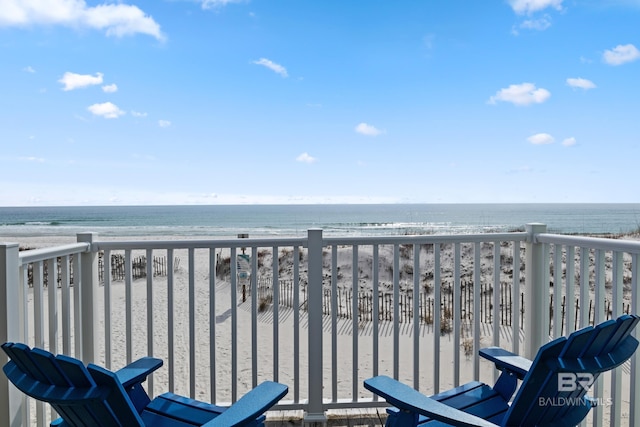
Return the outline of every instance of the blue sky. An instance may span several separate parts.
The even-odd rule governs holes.
[[[640,202],[637,173],[640,156],[640,0],[373,0],[369,1],[233,0],[132,0],[113,2],[74,0],[0,0],[0,206],[61,205],[287,203]]]

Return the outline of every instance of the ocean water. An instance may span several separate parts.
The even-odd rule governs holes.
[[[523,228],[526,223],[537,222],[546,223],[551,232],[596,234],[607,233],[625,233],[640,229],[640,204],[401,204],[351,205],[246,205],[166,206],[44,207],[0,207],[0,238],[16,236],[73,235],[79,232],[93,231],[105,236],[151,236],[174,235],[222,238],[235,237],[240,233],[247,233],[252,237],[277,236],[304,236],[309,228],[322,228],[326,236],[366,235],[478,233],[510,231]]]

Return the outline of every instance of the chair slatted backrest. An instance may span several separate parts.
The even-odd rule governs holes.
[[[625,315],[615,320],[610,320],[593,327],[588,327],[575,332],[568,337],[561,337],[543,346],[539,351],[517,394],[504,419],[503,426],[569,426],[578,424],[587,415],[593,404],[585,397],[588,389],[601,373],[619,366],[631,357],[638,345],[638,341],[630,335],[640,319],[637,315]]]
[[[86,366],[79,360],[63,355],[56,356],[39,348],[31,349],[27,345],[16,343],[5,343],[1,346],[11,359],[3,368],[6,375],[15,386],[27,395],[50,404],[63,419],[66,425],[76,427],[92,426],[96,427],[131,426],[143,426],[143,422],[131,403],[124,389],[114,373],[93,365]]]

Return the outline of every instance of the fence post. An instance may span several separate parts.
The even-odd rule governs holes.
[[[22,343],[20,323],[20,312],[24,309],[22,306],[19,276],[19,245],[15,243],[0,243],[0,344],[9,341]],[[23,417],[23,403],[22,394],[10,383],[5,375],[0,375],[0,426],[17,427],[22,425]],[[0,366],[4,366],[9,360],[4,352],[0,350]]]
[[[544,244],[537,242],[537,234],[546,233],[548,227],[544,224],[532,223],[526,225],[527,238],[525,245],[526,258],[525,269],[525,291],[526,295],[525,304],[525,357],[533,360],[541,346],[548,342],[549,335],[548,330],[548,302],[549,284],[545,282],[545,269],[549,268],[548,262],[545,258]]]
[[[325,425],[327,421],[323,405],[323,353],[322,304],[323,290],[322,259],[323,239],[321,229],[310,229],[308,233],[308,324],[308,365],[309,373],[308,377],[309,391],[309,399],[304,417],[304,425]]]
[[[96,363],[95,357],[98,353],[97,349],[98,329],[98,320],[96,317],[98,310],[98,304],[99,278],[98,253],[93,249],[92,244],[97,237],[97,233],[77,233],[77,242],[89,243],[89,250],[80,254],[81,272],[80,282],[74,284],[80,292],[80,315],[82,320],[81,333],[81,339],[82,359],[84,363]]]

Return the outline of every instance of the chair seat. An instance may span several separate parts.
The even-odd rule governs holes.
[[[177,427],[200,426],[206,423],[224,412],[227,408],[184,397],[169,392],[161,395],[152,400],[144,409],[140,416],[146,425],[152,425],[155,427]],[[250,425],[257,426],[262,426],[265,418],[264,415]]]
[[[474,381],[432,396],[431,398],[449,406],[480,417],[499,425],[509,407],[508,402],[498,393],[491,387],[480,382]],[[433,427],[450,426],[448,424],[433,420],[421,415],[419,418],[418,425],[428,427]],[[395,416],[399,410],[396,408],[390,408],[386,410],[391,417]]]

